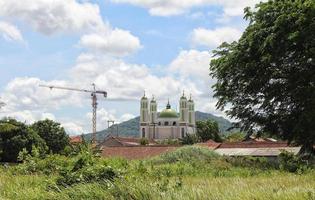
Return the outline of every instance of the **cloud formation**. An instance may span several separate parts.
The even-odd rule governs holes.
[[[23,42],[24,40],[22,35],[19,29],[15,26],[7,22],[1,21],[0,22],[0,34],[5,40],[10,41]]]
[[[93,52],[110,55],[113,56],[124,56],[129,55],[135,52],[141,48],[140,40],[136,37],[134,36],[128,31],[123,30],[119,29],[115,29],[105,33],[94,33],[83,35],[80,40],[79,45]]]
[[[79,43],[82,47],[92,51],[110,55],[121,56],[129,55],[137,50],[141,47],[140,41],[136,36],[132,35],[129,31],[112,27],[108,22],[102,19],[98,5],[88,2],[79,2],[75,0],[39,0],[17,1],[12,1],[0,0],[0,17],[8,18],[12,21],[18,21],[28,25],[36,31],[45,35],[64,34],[77,34],[82,35]],[[0,22],[0,33],[7,39],[21,41],[23,40],[22,36],[17,28],[13,25],[4,22]]]
[[[192,44],[196,46],[206,46],[210,48],[215,48],[217,47],[224,42],[230,42],[235,41],[239,39],[242,33],[240,30],[234,28],[228,27],[221,27],[211,30],[212,29],[198,28],[193,30],[191,40]]]
[[[195,7],[208,6],[212,6],[214,5],[223,7],[222,8],[225,16],[239,16],[243,14],[243,9],[248,6],[251,7],[260,2],[260,0],[180,0],[123,0],[111,0],[112,2],[117,3],[128,3],[133,5],[142,7],[148,9],[150,14],[156,16],[166,16],[179,15],[184,13]]]
[[[87,3],[79,3],[74,0],[38,0],[18,1],[14,1],[0,0],[0,16],[8,18],[13,19],[19,20],[32,26],[36,30],[44,34],[49,35],[56,33],[65,32],[71,32],[82,31],[86,29],[92,29],[99,28],[103,26],[103,21],[101,17],[99,11],[99,7],[95,4]]]

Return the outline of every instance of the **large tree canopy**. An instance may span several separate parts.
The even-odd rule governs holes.
[[[197,131],[197,135],[203,143],[204,142],[210,140],[210,139],[215,141],[218,142],[222,142],[222,140],[219,134],[219,127],[217,122],[209,119],[208,120],[202,121],[197,121],[196,123]]]
[[[29,127],[23,123],[17,121],[13,119],[4,119],[0,121],[0,162],[16,162],[20,151],[25,148],[27,152],[31,152],[33,146],[36,147],[43,153],[47,150],[47,147],[44,140],[33,130]]]
[[[224,43],[215,51],[215,59],[211,61],[210,68],[212,76],[217,79],[217,83],[213,86],[215,90],[215,95],[218,99],[217,108],[226,109],[228,115],[239,120],[244,131],[256,130],[276,134],[289,141],[304,145],[301,152],[314,152],[312,147],[315,142],[315,0],[271,0],[265,3],[257,4],[255,11],[245,8],[245,19],[249,20],[249,25],[239,40],[230,44]]]
[[[63,127],[61,127],[59,123],[53,121],[48,119],[40,121],[38,121],[31,125],[31,128],[38,133],[39,136],[45,140],[46,144],[51,152],[54,153],[61,153],[68,144],[69,146],[69,137],[66,133]]]

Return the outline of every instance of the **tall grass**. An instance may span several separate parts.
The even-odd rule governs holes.
[[[128,161],[124,159],[110,159],[95,157],[87,151],[71,158],[55,156],[48,157],[44,160],[30,160],[21,165],[8,168],[0,168],[0,199],[108,199],[167,199],[183,199],[244,200],[261,199],[300,200],[304,199],[315,200],[315,171],[310,169],[298,174],[271,168],[248,167],[244,165],[237,164],[206,149],[198,147],[185,147],[155,158],[141,161]],[[65,185],[57,182],[62,178],[69,180],[75,177],[75,181]],[[106,172],[104,177],[104,169],[113,169],[114,176],[108,178]],[[66,169],[67,175],[62,175]],[[82,179],[76,181],[78,177]]]

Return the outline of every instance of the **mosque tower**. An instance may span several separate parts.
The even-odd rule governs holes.
[[[186,98],[183,90],[183,94],[181,98],[180,99],[180,103],[179,101],[180,107],[179,105],[180,109],[179,107],[180,115],[180,122],[183,123],[188,123],[188,105],[187,98]]]
[[[190,126],[195,126],[195,116],[194,101],[193,102],[192,97],[190,94],[190,99],[188,101],[188,121]]]
[[[149,115],[148,104],[148,99],[145,95],[145,92],[144,95],[141,99],[140,104],[140,136],[143,137],[149,137],[149,129],[148,127],[150,119]]]
[[[153,95],[151,102],[150,100],[150,123],[152,124],[156,123],[157,117],[157,103]]]

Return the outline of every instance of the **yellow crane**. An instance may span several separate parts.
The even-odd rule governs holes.
[[[73,91],[90,93],[91,94],[92,102],[92,112],[93,110],[92,123],[92,143],[96,143],[96,128],[97,110],[97,104],[98,106],[97,99],[97,94],[100,94],[104,96],[105,99],[107,97],[107,93],[106,91],[96,90],[96,87],[94,83],[92,84],[93,88],[92,90],[81,89],[75,88],[66,87],[49,85],[39,85],[40,87],[44,87],[52,89],[56,89],[67,90]]]

